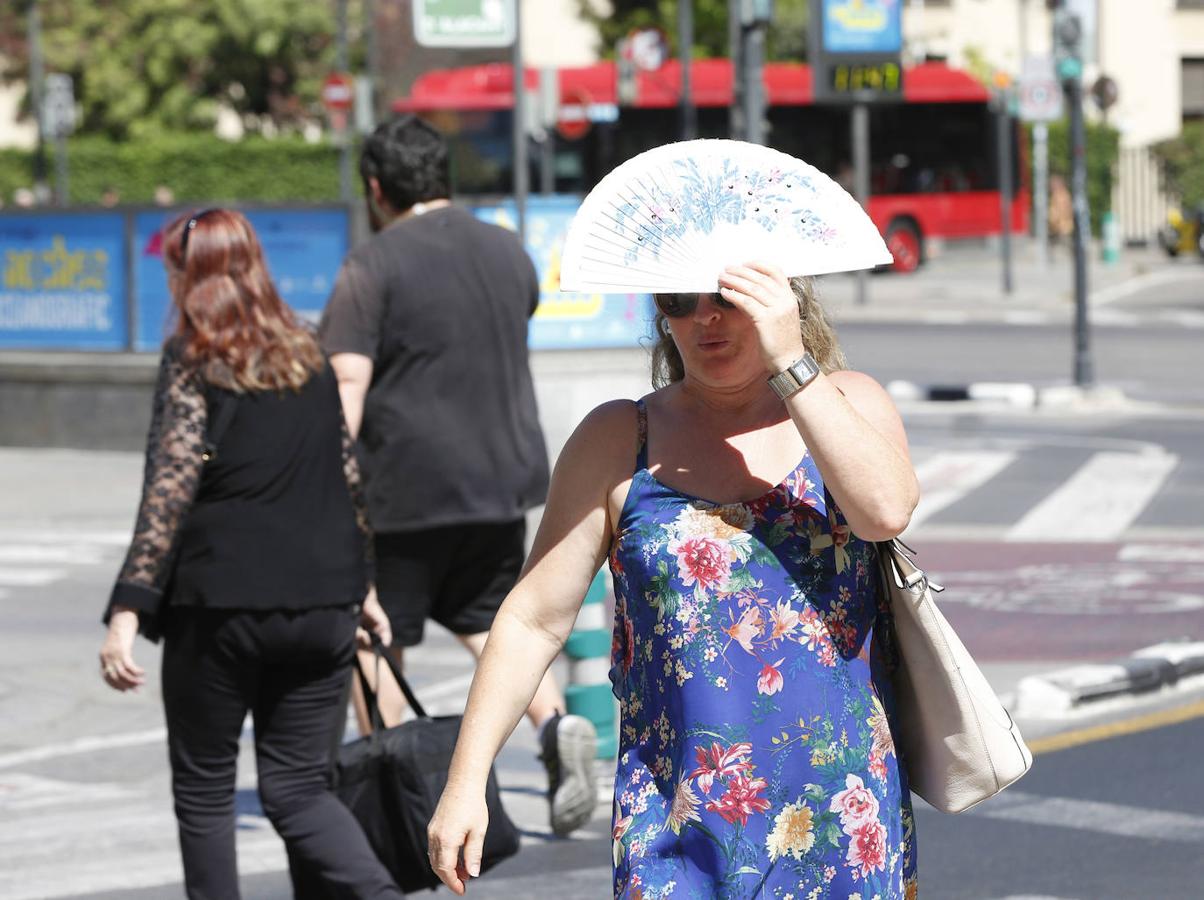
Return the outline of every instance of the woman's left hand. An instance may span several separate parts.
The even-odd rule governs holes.
[[[145,671],[134,662],[132,651],[138,628],[138,614],[133,608],[115,607],[110,616],[108,633],[100,652],[101,676],[109,686],[119,691],[137,690],[145,681]]]
[[[781,371],[801,357],[806,349],[801,338],[798,302],[784,273],[773,265],[753,262],[742,266],[730,266],[719,276],[720,294],[722,298],[748,315],[757,331],[762,356],[767,372],[773,374]]]
[[[376,588],[374,584],[369,590],[362,606],[361,617],[357,632],[357,639],[360,647],[364,649],[372,649],[372,634],[376,635],[386,648],[392,644],[391,624],[387,614],[380,603],[378,597]]]

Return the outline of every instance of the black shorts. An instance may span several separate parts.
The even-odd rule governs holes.
[[[441,527],[412,532],[377,534],[375,541],[378,596],[391,621],[394,647],[415,646],[422,642],[425,620],[429,617],[459,636],[488,632],[500,605],[518,579],[525,556],[526,519],[499,523],[476,523]]]

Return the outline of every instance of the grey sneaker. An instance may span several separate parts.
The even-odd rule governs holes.
[[[563,837],[585,824],[591,817],[597,803],[597,789],[594,774],[594,762],[597,751],[597,731],[590,721],[579,715],[562,715],[558,713],[542,729],[540,758],[548,774],[551,828],[556,835]]]

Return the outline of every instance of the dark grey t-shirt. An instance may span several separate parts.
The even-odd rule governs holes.
[[[515,235],[452,205],[394,223],[347,256],[319,326],[326,353],[350,352],[370,357],[375,365],[360,432],[368,505],[374,528],[380,532],[408,531],[446,525],[514,520],[546,499],[548,480],[547,453],[538,418],[527,348],[528,321],[538,304],[539,284],[533,265]]]

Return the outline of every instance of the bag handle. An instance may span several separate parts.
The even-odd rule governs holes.
[[[410,687],[397,662],[391,654],[387,653],[378,635],[371,633],[372,647],[379,670],[379,663],[383,660],[397,683],[411,709],[418,718],[431,718]],[[374,731],[380,728],[382,724],[376,693],[370,689],[360,658],[357,653],[357,672],[372,718]]]

